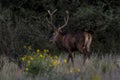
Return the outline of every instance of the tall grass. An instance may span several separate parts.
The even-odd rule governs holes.
[[[47,74],[47,72],[45,76],[40,75],[42,74],[37,74],[37,75],[33,77],[34,76],[27,76],[27,72],[22,72],[19,70],[17,65],[12,62],[9,62],[7,58],[5,57],[1,59],[3,59],[5,63],[3,68],[0,72],[0,80],[57,80],[55,79],[60,80],[120,80],[120,56],[115,56],[109,55],[103,56],[100,58],[95,55],[92,55],[90,59],[86,61],[86,62],[83,66],[83,57],[80,55],[78,53],[75,57],[75,61],[74,68],[71,63],[62,64],[62,65],[55,67],[54,68],[54,72],[55,70],[54,74],[52,71],[51,74]],[[64,57],[67,55],[60,55],[58,59],[60,60],[58,61],[61,61],[66,58]]]

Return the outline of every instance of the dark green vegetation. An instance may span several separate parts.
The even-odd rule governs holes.
[[[51,31],[50,27],[48,27],[46,19],[49,15],[48,16],[47,10],[51,10],[58,9],[57,13],[56,13],[54,21],[55,25],[60,25],[64,24],[64,22],[63,18],[65,15],[65,11],[68,10],[70,14],[70,18],[68,24],[63,30],[65,33],[71,31],[75,32],[81,30],[90,32],[93,36],[92,51],[111,52],[119,53],[120,49],[120,1],[118,0],[0,0],[0,55],[5,54],[10,57],[15,58],[19,56],[21,56],[26,53],[23,49],[24,44],[25,45],[31,45],[34,49],[38,48],[42,49],[47,48],[53,51],[56,47],[48,42],[49,36],[51,35]]]

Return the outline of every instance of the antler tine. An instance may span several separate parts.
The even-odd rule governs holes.
[[[69,11],[66,11],[67,17],[64,17],[64,20],[65,24],[63,26],[59,27],[59,31],[60,30],[66,26],[68,22],[69,18]]]
[[[53,23],[53,16],[52,18],[53,14],[58,10],[56,9],[52,12],[51,13],[49,9],[48,12],[50,16],[50,20],[49,21],[47,17],[46,19],[51,26],[54,31],[56,28],[54,24]]]
[[[56,9],[51,13],[53,14],[58,10]]]
[[[51,15],[50,9],[49,11],[48,9],[48,13]]]

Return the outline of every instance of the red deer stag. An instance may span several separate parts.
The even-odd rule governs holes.
[[[83,64],[85,62],[86,58],[90,57],[90,47],[92,39],[92,35],[90,33],[86,32],[82,32],[82,31],[75,33],[68,33],[64,34],[63,35],[62,30],[66,25],[67,27],[67,25],[69,18],[69,13],[70,12],[66,11],[67,17],[64,17],[64,21],[65,23],[57,29],[53,23],[53,14],[58,10],[55,10],[52,12],[51,13],[49,9],[48,12],[50,16],[50,20],[47,18],[46,18],[48,22],[49,26],[51,26],[51,27],[53,31],[53,35],[50,39],[51,42],[56,43],[56,44],[58,47],[63,49],[68,52],[68,56],[67,61],[68,61],[68,63],[70,58],[74,65],[74,62],[72,54],[73,51],[77,51],[81,52],[84,56],[84,60]]]

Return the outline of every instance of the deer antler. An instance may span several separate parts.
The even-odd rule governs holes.
[[[64,20],[65,24],[58,28],[60,29],[57,30],[60,30],[66,26],[68,22],[69,18],[69,13],[70,12],[66,11],[67,17],[64,17]]]
[[[52,18],[53,14],[58,10],[56,9],[52,12],[51,13],[49,9],[48,12],[50,16],[50,21],[46,16],[46,20],[47,20],[49,25],[51,25],[52,29],[55,30],[56,30],[56,28],[54,24],[53,23],[53,16]]]

